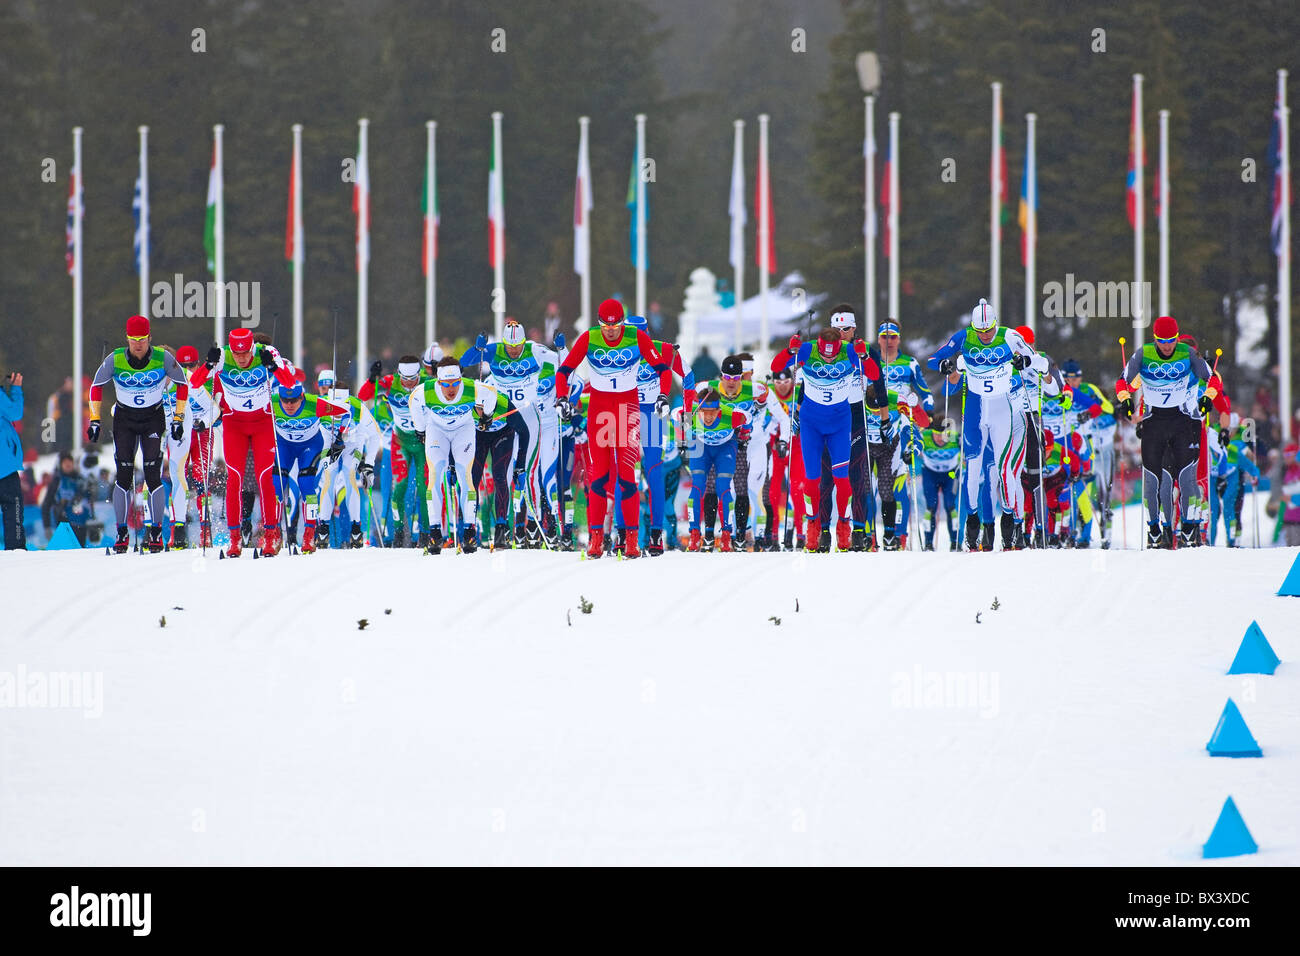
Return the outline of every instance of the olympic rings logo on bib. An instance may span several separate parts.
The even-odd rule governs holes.
[[[239,389],[257,388],[266,382],[266,373],[263,367],[259,367],[242,370],[224,370],[221,374],[226,385]]]
[[[979,365],[991,366],[1005,361],[1010,358],[1010,351],[1004,344],[986,348],[972,348],[965,352],[967,362]]]
[[[589,350],[587,356],[588,362],[601,371],[618,370],[629,367],[634,359],[639,359],[639,349],[627,347],[618,349],[603,349]]]
[[[314,418],[306,417],[304,418],[290,418],[278,419],[276,422],[277,427],[286,432],[295,433],[304,433],[312,429],[317,424]]]
[[[116,383],[122,387],[133,389],[146,389],[157,385],[166,376],[163,369],[152,369],[151,370],[133,371],[126,373],[119,372],[116,376]]]
[[[538,371],[539,367],[532,358],[526,360],[501,362],[492,366],[494,374],[501,378],[512,379],[520,379],[525,378]]]
[[[803,369],[804,373],[809,380],[815,383],[819,383],[824,381],[835,382],[849,374],[852,369],[851,363],[846,362],[838,362],[834,363],[824,363],[806,364]]]
[[[1143,368],[1142,377],[1168,381],[1175,381],[1186,376],[1189,369],[1189,362],[1180,361],[1150,365]]]

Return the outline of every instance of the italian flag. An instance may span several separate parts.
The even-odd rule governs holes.
[[[208,186],[204,234],[204,243],[209,271],[215,272],[216,248],[216,221],[218,204],[222,202],[222,182],[221,171],[218,165],[216,147],[214,143]]]
[[[438,256],[438,232],[440,224],[440,217],[436,187],[435,183],[431,192],[427,167],[423,185],[421,205],[424,219],[421,262],[424,275],[428,276],[431,263],[436,261]],[[430,219],[432,224],[430,229]]]
[[[295,206],[299,188],[300,172],[296,154],[291,161],[291,168],[288,199],[285,253],[285,257],[292,269],[296,259],[295,253],[302,244],[301,225],[295,218]]]
[[[489,222],[489,265],[495,269],[498,265],[498,244],[500,247],[501,265],[504,259],[504,233],[505,229],[504,216],[503,186],[500,170],[500,157],[501,143],[494,125],[493,141],[489,179],[489,195],[488,200]]]

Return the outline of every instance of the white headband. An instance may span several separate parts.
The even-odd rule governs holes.
[[[462,378],[461,368],[457,365],[448,365],[437,367],[437,378],[439,382],[446,383],[457,381]]]
[[[850,312],[837,312],[832,314],[830,321],[831,326],[835,328],[849,328],[856,326],[856,318],[854,313]]]
[[[420,368],[419,362],[415,363],[399,363],[398,368],[399,375],[404,378],[414,378],[418,376]]]
[[[742,372],[752,372],[754,369],[754,360],[742,360]]]

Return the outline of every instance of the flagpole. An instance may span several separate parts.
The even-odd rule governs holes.
[[[368,272],[369,250],[369,212],[371,185],[368,169],[368,118],[362,118],[358,120],[359,130],[358,182],[364,183],[364,187],[358,191],[358,252],[357,261],[358,277],[357,290],[358,294],[357,309],[357,349],[354,373],[358,391],[367,372],[368,336]]]
[[[149,228],[148,154],[147,138],[149,126],[141,124],[138,128],[140,139],[140,248],[137,263],[139,278],[139,315],[149,317]]]
[[[580,316],[574,328],[579,332],[590,329],[591,304],[590,217],[590,207],[587,201],[591,194],[589,154],[588,149],[589,117],[583,115],[579,119],[580,129],[580,165],[583,178],[583,195],[575,198],[575,202],[581,203],[584,226],[580,235],[581,257],[585,267],[580,274]],[[586,164],[582,163],[581,159],[587,159]]]
[[[1159,315],[1168,315],[1170,309],[1169,294],[1170,290],[1169,275],[1169,236],[1168,123],[1170,111],[1162,108],[1159,112],[1159,151],[1158,188],[1160,200],[1158,213],[1159,255]]]
[[[990,218],[990,302],[996,315],[1000,315],[1000,256],[1001,234],[1000,209],[1001,187],[1001,144],[1000,140],[1002,116],[1002,83],[992,82],[992,132],[990,185],[991,191]]]
[[[303,274],[305,254],[303,247],[304,230],[302,220],[302,189],[301,142],[302,124],[293,124],[293,167],[292,176],[294,185],[293,208],[294,229],[293,240],[293,362],[296,367],[303,368]]]
[[[637,314],[642,316],[646,314],[646,186],[644,173],[645,151],[645,114],[636,114],[638,168],[636,178],[636,221],[637,229],[636,302]]]
[[[426,121],[426,182],[428,186],[426,197],[425,224],[425,266],[426,278],[425,341],[431,344],[436,341],[436,258],[434,254],[436,203],[436,121]]]
[[[759,114],[759,120],[760,184],[760,204],[758,228],[761,266],[759,271],[760,327],[758,354],[765,360],[768,354],[770,343],[768,294],[771,268],[771,190],[769,157],[768,114]]]
[[[82,140],[82,128],[73,128],[74,151],[73,167],[75,179],[74,185],[73,250],[73,317],[72,396],[73,426],[72,445],[75,450],[81,450],[83,439],[83,397],[82,393],[83,365],[82,228],[83,213]]]
[[[732,234],[731,251],[734,276],[735,303],[734,338],[734,353],[742,352],[744,287],[744,222],[736,217],[737,209],[728,210],[732,213]],[[738,197],[743,209],[744,196],[743,189],[743,134],[745,123],[741,118],[733,121],[734,132],[733,153],[733,188],[732,192],[733,204]],[[739,196],[737,197],[737,183],[739,183]]]
[[[500,341],[503,335],[505,310],[504,277],[504,228],[497,228],[493,232],[494,251],[494,327],[496,340]],[[502,112],[498,111],[492,113],[493,127],[493,166],[496,171],[495,188],[497,192],[497,208],[500,212],[504,223],[503,175],[501,142]]]
[[[1144,268],[1144,197],[1143,193],[1144,149],[1142,119],[1142,74],[1133,74],[1134,115],[1133,121],[1133,137],[1135,184],[1134,251],[1134,300],[1132,305],[1135,351],[1140,351],[1144,343],[1146,327],[1153,319],[1144,314],[1145,299]]]
[[[874,245],[876,232],[875,223],[875,181],[874,164],[876,149],[874,134],[874,94],[864,97],[866,144],[864,151],[865,155],[865,219],[864,242],[865,286],[865,321],[867,342],[874,342],[876,337],[876,279]]]
[[[1026,245],[1025,286],[1025,324],[1036,333],[1037,298],[1036,285],[1036,198],[1036,113],[1026,113],[1027,132],[1026,137],[1026,184],[1027,200],[1025,241]]]
[[[223,162],[223,125],[219,124],[213,126],[214,138],[214,162],[216,169],[216,186],[214,232],[214,280],[216,287],[214,318],[216,344],[223,346],[225,341],[225,307],[226,301],[224,281],[224,185]]]
[[[1289,108],[1286,104],[1286,83],[1288,71],[1282,68],[1278,73],[1279,131],[1279,159],[1282,172],[1281,183],[1281,254],[1278,258],[1278,327],[1279,371],[1279,407],[1283,441],[1292,438],[1292,424],[1294,413],[1292,406],[1290,325],[1291,319],[1291,244],[1290,217],[1291,193],[1289,158]]]
[[[900,114],[892,111],[889,115],[889,170],[890,174],[889,185],[890,204],[888,212],[889,248],[889,318],[898,318],[899,314],[899,170],[900,159],[898,149],[899,124]]]

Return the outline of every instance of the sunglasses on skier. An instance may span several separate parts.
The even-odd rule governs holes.
[[[728,381],[741,381],[743,378],[743,372],[742,374],[736,375],[720,374],[721,380]]]
[[[151,337],[147,334],[143,335],[135,336],[128,335],[127,338],[129,342],[141,342],[146,341]]]

